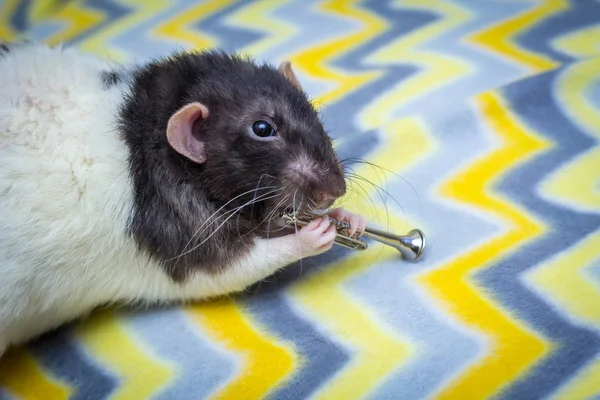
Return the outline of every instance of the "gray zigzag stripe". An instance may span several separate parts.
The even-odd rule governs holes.
[[[514,111],[534,129],[554,141],[556,146],[517,169],[510,172],[497,188],[550,226],[550,232],[483,271],[477,277],[478,281],[491,290],[499,301],[556,345],[555,351],[541,361],[521,380],[511,385],[501,396],[506,399],[541,397],[546,397],[600,351],[600,336],[594,331],[573,325],[548,304],[527,289],[519,278],[522,273],[542,262],[559,250],[570,247],[600,227],[600,216],[592,214],[577,213],[547,202],[538,196],[535,189],[546,174],[594,145],[595,141],[583,135],[573,123],[565,117],[552,94],[553,83],[559,71],[555,70],[505,87],[504,93]]]
[[[417,355],[409,363],[387,380],[374,395],[372,399],[395,399],[400,392],[403,399],[421,399],[433,394],[444,382],[476,360],[482,350],[483,343],[476,333],[460,326],[428,301],[428,294],[411,280],[413,276],[442,266],[445,260],[451,260],[458,255],[498,234],[499,227],[491,221],[487,221],[462,209],[453,208],[443,205],[435,195],[422,196],[423,220],[429,243],[426,256],[420,263],[412,265],[403,261],[383,263],[369,270],[350,284],[350,289],[369,303],[374,313],[383,314],[382,318],[415,343]],[[431,189],[470,164],[473,160],[490,151],[493,145],[482,130],[476,111],[468,108],[462,108],[447,118],[438,119],[429,130],[441,144],[437,153],[432,156],[437,162],[422,161],[417,167],[403,173],[403,177],[414,185],[420,194],[430,193]],[[391,190],[393,195],[400,197],[404,191],[402,185],[396,184]],[[452,227],[452,235],[448,235],[448,227]],[[411,208],[417,209],[418,205],[415,201]]]
[[[77,400],[101,400],[106,398],[118,387],[118,379],[110,372],[98,365],[81,350],[71,335],[72,324],[53,332],[45,335],[28,346],[43,366],[51,371],[55,375],[73,387],[75,391],[70,399]]]
[[[227,51],[234,51],[244,47],[264,37],[265,33],[238,27],[226,25],[222,22],[225,17],[232,14],[251,3],[253,0],[242,0],[233,4],[229,7],[220,11],[209,18],[201,21],[195,25],[196,29],[210,33],[214,36],[219,38],[219,47]]]
[[[207,398],[222,385],[226,383],[236,371],[235,359],[213,343],[211,339],[204,337],[200,329],[191,322],[184,311],[180,309],[167,308],[151,310],[142,312],[137,310],[126,318],[125,322],[136,335],[136,339],[151,346],[152,351],[158,355],[162,361],[173,363],[176,367],[177,372],[174,376],[174,380],[156,395],[156,399],[174,400],[181,399],[188,399],[191,392],[198,398]]]
[[[465,0],[452,0],[457,4],[466,8],[472,15],[472,19],[424,44],[421,50],[436,54],[450,56],[462,62],[468,63],[473,69],[469,74],[454,81],[444,82],[442,86],[399,107],[396,111],[395,116],[423,115],[430,116],[443,111],[454,102],[462,102],[478,94],[504,85],[524,76],[529,70],[513,63],[500,61],[497,55],[493,55],[478,47],[465,45],[465,38],[473,34],[509,18],[529,8],[530,4],[515,2],[493,2]]]
[[[544,20],[524,32],[516,38],[516,42],[528,49],[534,52],[544,54],[559,62],[565,63],[573,60],[572,56],[561,53],[552,46],[552,42],[557,38],[565,34],[574,32],[588,27],[600,23],[600,2],[571,0],[570,4],[571,8]]]
[[[194,4],[188,0],[171,1],[169,8],[160,13],[154,15],[146,21],[137,24],[127,31],[111,40],[110,43],[124,52],[133,56],[136,60],[143,61],[154,58],[162,57],[175,51],[180,51],[184,47],[172,42],[164,39],[164,38],[150,34],[153,31],[160,25],[187,11]]]
[[[595,278],[597,280],[597,284],[600,289],[600,259],[594,264],[596,265],[592,267],[588,270],[590,273],[591,277]]]

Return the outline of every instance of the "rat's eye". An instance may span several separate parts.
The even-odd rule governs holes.
[[[274,136],[276,132],[272,125],[267,122],[263,120],[261,120],[254,122],[252,126],[252,130],[255,135],[261,138],[266,138]]]

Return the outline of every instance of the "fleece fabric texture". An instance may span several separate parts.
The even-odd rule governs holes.
[[[120,62],[141,61],[179,49],[221,48],[245,52],[274,64],[290,59],[302,83],[319,106],[342,158],[363,159],[382,168],[359,162],[351,164],[355,174],[345,207],[364,214],[372,224],[400,234],[419,226],[427,235],[428,245],[422,261],[413,265],[400,259],[396,250],[372,243],[365,253],[336,248],[325,255],[291,266],[240,296],[202,304],[149,310],[99,310],[86,321],[65,327],[27,346],[10,351],[0,364],[0,399],[307,399],[600,399],[600,101],[600,2],[589,0],[485,0],[326,1],[304,0],[268,1],[0,0],[0,39],[31,38],[53,44],[65,42]]]

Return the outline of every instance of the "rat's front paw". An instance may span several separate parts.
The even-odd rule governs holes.
[[[350,224],[351,228],[350,228],[349,232],[352,236],[355,232],[359,232],[361,234],[365,232],[366,226],[366,220],[363,216],[356,214],[351,213],[342,208],[337,208],[330,211],[329,216],[333,218]]]
[[[322,217],[312,221],[307,225],[301,228],[296,234],[296,239],[299,249],[302,258],[318,255],[328,251],[333,246],[336,235],[335,226],[331,224],[328,218]]]

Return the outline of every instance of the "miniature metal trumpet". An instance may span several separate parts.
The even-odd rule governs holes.
[[[420,230],[414,229],[405,235],[397,235],[368,227],[365,230],[362,234],[355,233],[354,235],[349,235],[350,226],[348,223],[328,217],[335,226],[337,231],[336,236],[335,243],[341,246],[354,250],[363,251],[368,248],[368,244],[359,238],[366,237],[386,245],[396,248],[406,260],[416,261],[420,258],[424,251],[426,243],[425,234]],[[287,225],[306,226],[312,219],[310,216],[284,212],[281,216]]]

